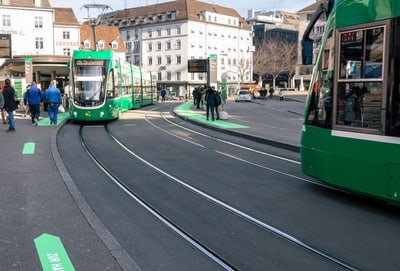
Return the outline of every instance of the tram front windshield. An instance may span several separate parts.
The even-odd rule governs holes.
[[[80,60],[75,62],[74,72],[73,76],[74,80],[73,94],[74,100],[74,104],[82,106],[97,106],[102,105],[105,101],[106,71],[105,73],[106,61],[92,60],[94,61],[88,60],[82,61]]]

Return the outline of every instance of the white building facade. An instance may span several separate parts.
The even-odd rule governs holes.
[[[126,42],[127,52],[127,60],[157,74],[159,88],[166,88],[171,95],[182,97],[192,92],[193,88],[209,82],[213,85],[219,86],[222,76],[226,75],[228,86],[228,94],[233,94],[241,83],[248,83],[252,81],[252,63],[253,45],[251,28],[235,10],[213,4],[190,0],[183,0],[164,3],[114,12],[104,16],[103,21],[113,25],[118,25],[121,33]],[[208,59],[213,59],[210,78],[207,78],[207,73],[188,73],[188,60],[195,59]]]

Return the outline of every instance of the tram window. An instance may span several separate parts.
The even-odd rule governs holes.
[[[322,62],[322,66],[318,76],[318,80],[314,82],[313,92],[310,98],[309,110],[308,111],[307,123],[313,125],[327,128],[331,128],[332,126],[333,92],[334,63],[334,39],[333,30],[331,30],[325,45]]]
[[[336,112],[336,124],[370,129],[379,130],[382,128],[381,118],[382,96],[382,82],[365,82],[361,83],[357,82],[349,83],[342,82],[338,84],[338,92]]]
[[[383,51],[384,43],[384,26],[370,29],[352,31],[341,33],[340,38],[340,79],[371,78],[382,78],[382,72]]]
[[[113,98],[114,96],[114,72],[112,71],[111,70],[108,76],[106,88],[106,94],[108,98]]]

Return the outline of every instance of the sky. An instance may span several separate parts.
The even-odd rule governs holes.
[[[315,3],[316,0],[201,0],[202,2],[215,3],[221,6],[229,7],[234,9],[243,17],[247,17],[247,13],[249,9],[253,9],[256,11],[266,10],[265,11],[279,10],[291,12],[296,12],[311,4]],[[156,4],[170,1],[172,0],[115,0],[111,1],[101,0],[51,0],[52,6],[55,7],[71,7],[74,11],[75,15],[80,22],[87,18],[88,13],[87,9],[83,8],[83,5],[88,4],[103,4],[112,7],[105,12],[108,12],[123,9]],[[96,10],[91,10],[90,12],[91,16],[97,16],[100,12]]]

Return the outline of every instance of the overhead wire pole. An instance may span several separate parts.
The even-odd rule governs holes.
[[[81,9],[86,8],[88,13],[88,17],[89,25],[92,25],[93,39],[95,50],[96,51],[98,51],[98,48],[96,40],[96,36],[95,27],[100,23],[103,13],[109,9],[113,10],[112,9],[110,6],[102,4],[86,4],[81,7]],[[95,9],[100,10],[98,17],[97,15],[97,21],[95,17],[91,17],[90,11],[91,9]]]

